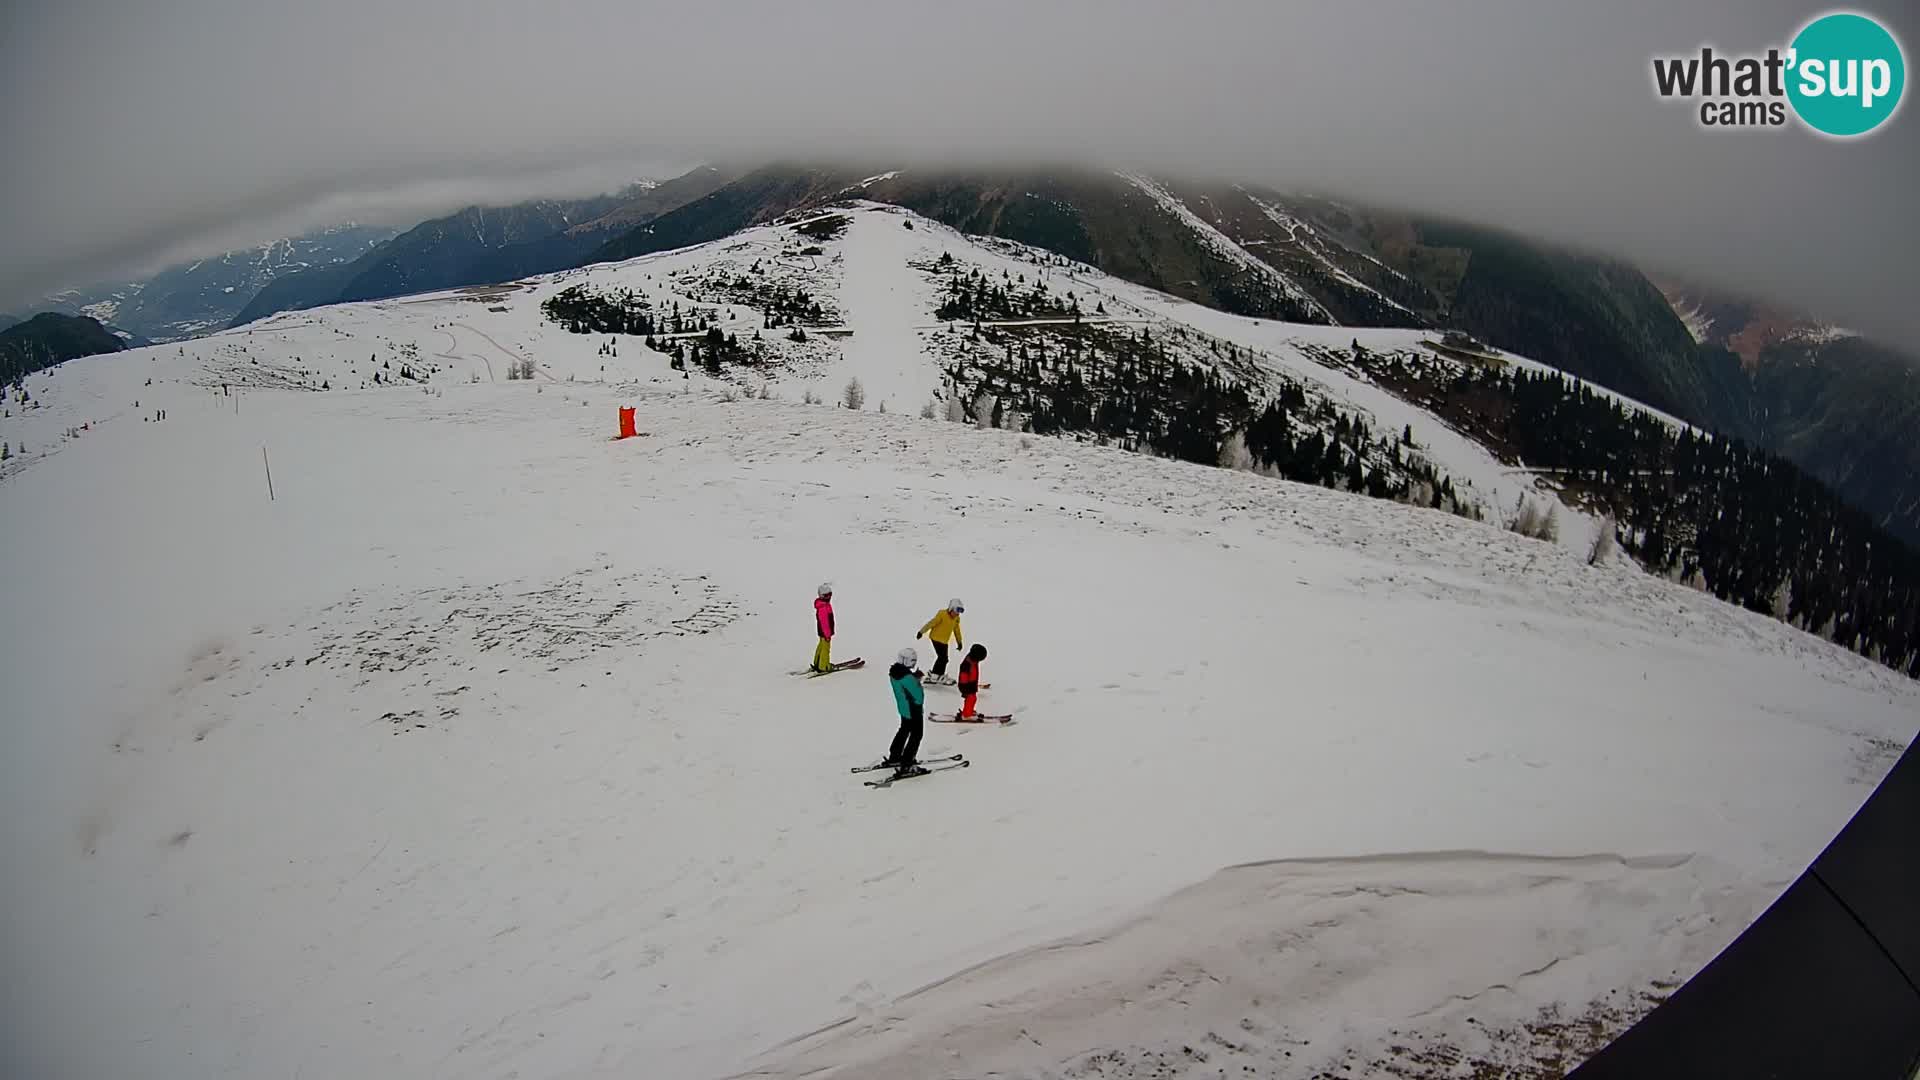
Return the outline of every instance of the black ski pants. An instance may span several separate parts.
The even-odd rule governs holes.
[[[948,643],[943,641],[935,640],[931,643],[937,657],[928,675],[936,678],[945,676],[948,660]]]
[[[921,705],[916,704],[911,707],[911,715],[900,719],[900,727],[892,742],[888,756],[888,760],[894,760],[904,764],[916,762],[923,734],[923,709]]]

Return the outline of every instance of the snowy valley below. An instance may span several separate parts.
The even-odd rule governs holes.
[[[1335,347],[1419,353],[1423,332],[1302,326],[1230,316],[888,209],[860,205],[832,237],[767,225],[713,244],[513,284],[291,313],[208,338],[82,359],[26,379],[34,407],[0,420],[0,438],[27,449],[0,466],[0,544],[11,556],[0,661],[6,970],[14,973],[2,1072],[34,1076],[1051,1077],[1469,1075],[1479,1062],[1576,1062],[1587,1018],[1610,1035],[1730,942],[1843,825],[1913,735],[1920,685],[1854,653],[1615,559],[1588,565],[1594,519],[1567,509],[1558,544],[1456,514],[1076,441],[926,419],[951,364],[981,347],[937,315],[945,256],[993,276],[1044,276],[1094,324],[1153,334],[1248,380],[1284,378],[1418,451],[1487,509],[1511,508],[1534,478],[1359,375],[1315,360]],[[964,752],[972,766],[874,791],[847,770],[879,758],[896,723],[884,663],[944,600],[964,596],[966,638],[990,647],[982,707],[1019,716],[1009,727],[930,724],[922,756]],[[643,297],[655,313],[700,307],[763,360],[758,368],[682,374],[636,336],[566,332],[542,305],[581,286]],[[867,668],[807,681],[813,587],[835,583],[839,658],[865,656]],[[771,304],[804,294],[819,305],[810,336],[767,324]],[[640,437],[612,440],[621,406],[634,407]],[[865,410],[836,406],[857,377]]]

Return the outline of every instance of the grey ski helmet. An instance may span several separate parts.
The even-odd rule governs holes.
[[[913,647],[905,647],[896,654],[896,663],[911,669],[916,667],[918,659],[917,652]]]
[[[833,594],[833,588],[831,583],[822,583],[817,587],[816,594],[819,597],[826,597]]]
[[[948,605],[948,610],[956,613],[960,613],[964,611],[964,606],[960,598],[953,598]]]

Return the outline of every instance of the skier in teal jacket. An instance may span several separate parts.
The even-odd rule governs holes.
[[[924,692],[917,669],[917,652],[912,647],[901,649],[889,671],[889,679],[900,719],[900,725],[883,765],[896,767],[900,776],[918,770],[917,753],[923,736]]]

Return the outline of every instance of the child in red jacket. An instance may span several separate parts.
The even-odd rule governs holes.
[[[959,667],[957,678],[957,688],[963,696],[963,703],[959,718],[963,720],[972,719],[975,715],[975,708],[978,692],[982,685],[980,678],[980,662],[986,658],[987,652],[983,645],[976,642],[969,650]]]

